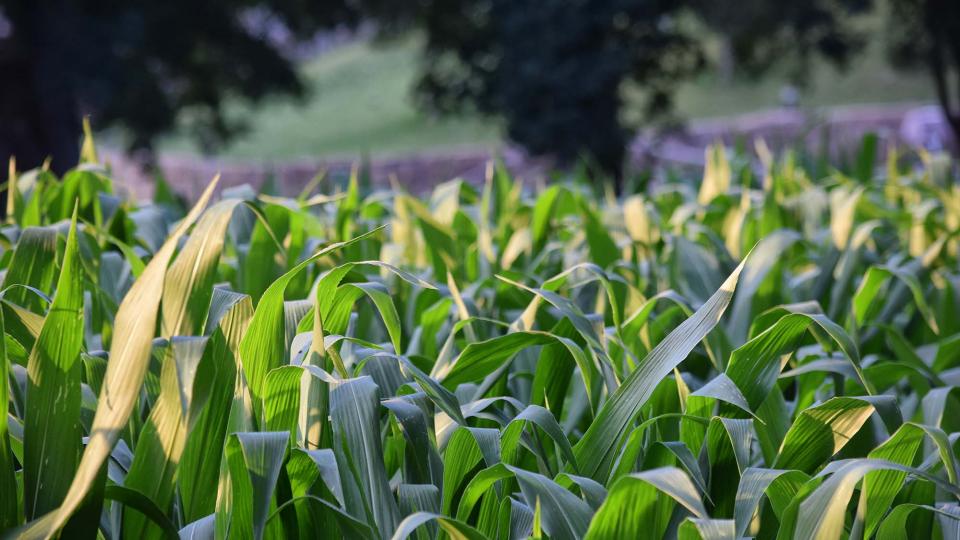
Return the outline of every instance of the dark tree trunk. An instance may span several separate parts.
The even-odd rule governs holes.
[[[955,90],[957,101],[957,107],[952,110],[947,102],[943,104],[944,113],[953,135],[953,150],[956,155],[960,155],[960,57],[956,57],[957,66],[955,68],[957,72],[957,86]]]
[[[935,69],[933,74],[937,91],[938,100],[945,119],[950,129],[953,138],[952,143],[952,150],[956,153],[960,153],[960,107],[954,107],[949,90],[949,85],[946,80],[946,73]],[[957,92],[958,103],[960,101],[960,85],[958,85]]]
[[[938,100],[944,116],[952,133],[954,151],[960,150],[960,106],[954,107],[948,78],[949,72],[949,66],[944,60],[942,51],[936,43],[931,53],[931,71]],[[960,102],[960,84],[957,86],[958,102]]]
[[[0,162],[5,167],[11,156],[15,156],[18,170],[26,170],[41,165],[45,159],[51,158],[50,168],[59,175],[77,164],[79,150],[80,121],[75,95],[75,87],[70,58],[70,43],[65,38],[75,33],[64,27],[70,18],[62,16],[60,2],[28,2],[26,7],[12,14],[13,35],[0,42],[0,71],[5,79],[0,88]]]
[[[951,49],[950,44],[952,39],[960,43],[956,36],[944,35],[947,31],[938,18],[945,11],[939,2],[934,1],[927,5],[925,14],[927,28],[931,35],[931,43],[929,63],[937,97],[945,118],[953,136],[952,144],[954,152],[960,152],[960,51]],[[953,96],[950,90],[949,78],[951,69],[956,69],[958,73],[958,85],[956,89],[957,95]],[[953,103],[953,97],[957,97],[957,105]]]

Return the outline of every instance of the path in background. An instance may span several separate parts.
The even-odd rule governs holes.
[[[662,166],[702,165],[705,146],[720,139],[728,144],[762,138],[774,149],[800,145],[814,152],[828,146],[833,153],[853,153],[866,133],[877,133],[881,143],[943,149],[950,134],[936,106],[898,105],[838,107],[815,112],[776,109],[722,119],[692,121],[686,128],[669,132],[643,132],[636,138],[631,150],[633,166],[640,169]],[[346,179],[357,158],[327,158],[257,161],[202,158],[186,154],[166,153],[159,157],[159,168],[175,191],[190,199],[195,198],[215,174],[221,173],[223,187],[247,184],[258,187],[271,177],[282,194],[295,194],[322,169],[335,179]],[[373,186],[388,186],[392,177],[414,194],[426,192],[439,183],[456,177],[480,184],[493,153],[488,147],[451,151],[421,152],[370,161],[370,173]],[[136,162],[116,150],[105,149],[102,153],[111,164],[122,186],[139,199],[151,196],[154,183]],[[514,175],[530,180],[542,179],[551,164],[544,159],[531,159],[518,149],[507,147],[497,152]]]

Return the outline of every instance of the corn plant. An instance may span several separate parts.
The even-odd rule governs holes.
[[[580,183],[555,183],[537,192],[494,165],[481,188],[455,179],[421,199],[396,188],[362,194],[356,174],[344,189],[331,189],[321,177],[296,198],[262,195],[248,188],[218,189],[215,179],[191,209],[181,208],[162,188],[153,203],[137,204],[116,195],[88,136],[80,165],[60,178],[43,169],[11,174],[2,242],[0,304],[0,401],[7,404],[7,422],[0,422],[0,526],[9,537],[36,538],[593,538],[955,538],[960,532],[957,450],[960,433],[960,239],[960,189],[947,159],[922,153],[907,166],[893,153],[885,170],[849,175],[838,169],[816,178],[793,154],[775,160],[761,145],[759,166],[714,146],[702,176],[671,176],[640,196],[599,196]]]

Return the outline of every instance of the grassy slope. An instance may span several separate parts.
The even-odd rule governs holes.
[[[231,109],[233,113],[247,117],[253,129],[224,150],[225,156],[264,159],[369,152],[377,155],[392,154],[441,147],[496,145],[501,135],[496,123],[477,118],[439,119],[431,118],[416,111],[410,99],[410,86],[414,78],[418,56],[418,42],[412,38],[379,47],[361,43],[344,47],[308,63],[303,69],[311,91],[302,104],[289,99],[271,99],[255,107],[238,104]],[[929,83],[922,74],[906,75],[893,71],[886,65],[879,44],[875,44],[843,74],[824,64],[815,65],[802,101],[807,106],[878,102],[923,101],[932,98]],[[706,73],[698,79],[684,86],[677,96],[677,110],[685,118],[726,116],[776,106],[783,81],[774,76],[753,82],[720,83],[712,73]],[[189,138],[181,134],[170,138],[163,144],[163,149],[196,152]],[[627,91],[628,102],[637,105],[637,92]]]
[[[236,105],[233,114],[249,115],[248,120],[253,129],[225,149],[225,155],[254,158],[283,158],[324,154],[354,154],[359,152],[398,153],[438,146],[493,144],[500,138],[495,123],[476,118],[448,119],[431,118],[414,109],[410,93],[418,59],[416,41],[409,39],[380,46],[360,43],[343,47],[306,64],[304,74],[310,91],[303,102],[287,98],[270,99],[253,108]],[[183,137],[175,137],[166,144],[167,149],[190,150],[193,146]]]

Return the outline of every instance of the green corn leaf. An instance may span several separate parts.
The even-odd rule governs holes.
[[[405,518],[398,526],[390,540],[403,540],[407,538],[418,528],[431,522],[435,522],[446,535],[455,540],[483,540],[485,537],[471,527],[457,520],[428,512],[418,512]]]
[[[878,530],[876,538],[879,540],[907,540],[911,538],[907,525],[908,520],[915,511],[920,510],[925,511],[945,517],[948,522],[960,522],[960,513],[955,506],[951,508],[939,508],[927,505],[909,504],[901,504],[896,507],[885,517]]]
[[[284,533],[278,522],[271,522],[268,528],[268,519],[275,504],[273,495],[286,453],[288,433],[282,432],[232,433],[225,447],[224,462],[229,476],[228,487],[218,494],[216,520],[216,536],[259,540],[265,536],[271,538]]]
[[[960,495],[960,488],[942,481],[938,481],[916,469],[880,459],[857,459],[849,462],[842,466],[800,503],[798,516],[794,534],[794,538],[840,538],[843,533],[846,507],[856,485],[868,473],[878,471],[900,471],[920,476],[925,479],[934,480],[939,486],[956,496]]]
[[[879,470],[867,473],[861,487],[861,496],[854,527],[866,537],[871,537],[896,496],[900,491],[907,475],[904,471],[890,470]],[[904,424],[885,442],[870,452],[868,457],[872,459],[880,459],[907,466],[912,465],[926,431],[934,437],[940,434],[945,440],[945,435],[935,428],[928,428],[911,424]]]
[[[494,487],[497,483],[507,479],[513,478],[513,472],[502,463],[498,463],[494,465],[486,468],[474,475],[464,489],[458,505],[456,516],[462,521],[468,520],[476,505],[484,495],[488,494]]]
[[[406,471],[411,480],[423,483],[430,483],[438,487],[442,486],[443,468],[441,458],[431,439],[426,415],[422,409],[411,401],[400,398],[391,398],[380,403],[393,414],[402,427],[403,435],[408,445],[406,450],[410,465]]]
[[[867,401],[855,398],[837,397],[829,400],[821,405],[804,410],[788,431],[772,467],[780,469],[793,469],[811,473],[843,448],[876,410],[873,404]]]
[[[443,453],[443,488],[442,509],[444,515],[453,515],[455,496],[462,484],[466,484],[472,470],[483,462],[488,468],[499,463],[499,431],[491,428],[478,428],[458,427],[453,432],[446,444]]]
[[[109,454],[129,416],[139,395],[139,390],[147,370],[166,269],[177,243],[186,230],[199,216],[213,192],[218,179],[214,179],[198,202],[151,261],[125,297],[116,315],[116,338],[111,345],[111,353],[92,428],[92,435],[86,447],[65,499],[57,510],[34,523],[23,535],[27,538],[48,538],[59,530],[79,506],[97,481],[102,464]]]
[[[280,242],[290,231],[290,210],[282,206],[268,204],[261,210],[251,207],[258,219],[253,228],[249,246],[240,268],[241,278],[241,291],[251,296],[257,305],[261,296],[275,279],[285,268],[287,255]]]
[[[716,519],[707,519],[687,518],[680,526],[678,530],[678,540],[733,540],[736,538],[734,528],[734,524],[733,520]]]
[[[749,468],[744,471],[738,484],[734,517],[736,538],[740,538],[746,535],[760,503],[763,497],[767,497],[778,519],[787,504],[793,500],[802,485],[811,478],[802,471],[753,468]]]
[[[31,287],[47,294],[51,293],[56,275],[57,245],[57,230],[51,227],[35,227],[25,229],[21,234],[3,280],[3,290],[16,284]],[[44,306],[42,300],[24,288],[13,288],[4,294],[5,300],[40,314]]]
[[[923,319],[934,333],[939,334],[939,327],[932,309],[926,301],[920,283],[916,277],[903,269],[886,266],[874,266],[868,270],[854,296],[853,301],[853,309],[856,320],[859,325],[863,325],[866,321],[872,307],[879,304],[877,297],[882,287],[892,278],[896,278],[907,287],[911,294],[915,304]]]
[[[731,309],[730,332],[733,340],[737,343],[744,341],[747,337],[750,323],[751,304],[762,283],[782,259],[784,253],[794,244],[801,239],[800,233],[790,230],[779,230],[763,238],[752,250],[749,262],[745,265],[737,286],[737,292]]]
[[[20,520],[20,514],[16,495],[19,491],[10,440],[8,423],[5,418],[0,421],[0,492],[7,494],[0,503],[0,529],[9,529],[19,524]],[[9,382],[10,363],[7,355],[6,340],[0,338],[0,403],[6,404],[10,401],[8,380]],[[5,326],[2,311],[0,311],[0,336],[5,335]]]
[[[512,458],[527,424],[533,425],[541,428],[554,443],[565,461],[569,464],[574,471],[578,470],[577,462],[570,443],[556,419],[547,409],[534,405],[530,405],[514,418],[509,423],[501,432],[501,451],[504,461],[510,463],[514,462]],[[542,460],[546,456],[540,456]]]
[[[362,522],[355,519],[338,507],[321,498],[311,495],[305,495],[286,502],[275,510],[268,521],[268,525],[292,505],[305,507],[309,513],[313,515],[324,514],[335,522],[332,524],[324,523],[322,531],[326,533],[335,534],[330,527],[336,525],[342,537],[373,540],[377,538],[369,526]]]
[[[528,506],[540,502],[542,512],[541,517],[544,531],[553,538],[564,539],[582,538],[586,533],[593,510],[583,501],[553,481],[539,474],[514,467],[506,466],[516,478]]]
[[[782,306],[766,312],[765,317],[780,317],[775,323],[740,347],[733,352],[725,373],[741,391],[751,408],[759,407],[774,385],[783,367],[782,355],[785,349],[795,345],[797,340],[808,331],[811,325],[831,338],[846,355],[859,380],[869,393],[875,393],[875,389],[863,375],[861,370],[859,353],[853,341],[843,329],[820,312],[818,306],[809,304]]]
[[[743,265],[741,264],[727,279],[718,291],[698,310],[665,338],[641,363],[637,370],[630,375],[600,411],[596,419],[574,449],[583,474],[598,481],[606,477],[615,457],[614,453],[628,426],[638,414],[641,407],[649,399],[657,385],[680,363],[717,323],[730,301]]]
[[[210,304],[216,271],[225,240],[226,230],[235,208],[242,202],[238,199],[229,199],[211,206],[198,221],[183,248],[169,268],[165,277],[162,304],[162,335],[166,337],[177,335],[197,335],[202,332]]]
[[[335,451],[341,468],[346,506],[354,515],[384,535],[395,529],[399,518],[397,504],[390,489],[383,461],[383,450],[378,427],[379,423],[377,387],[368,376],[344,381],[336,385],[330,392],[330,411]]]
[[[215,499],[209,495],[216,492],[219,476],[220,461],[222,457],[237,371],[237,362],[230,344],[225,336],[233,333],[235,325],[242,325],[252,313],[249,297],[244,297],[245,302],[237,302],[232,309],[220,322],[220,327],[208,338],[204,351],[204,357],[194,378],[194,394],[201,390],[207,399],[194,399],[186,416],[188,432],[177,467],[177,484],[181,501],[180,509],[187,522],[195,521],[215,511]]]
[[[662,537],[665,533],[676,502],[694,516],[702,519],[708,516],[696,489],[688,476],[679,469],[668,467],[655,469],[622,477],[613,485],[607,498],[590,523],[586,538],[611,538]]]
[[[163,511],[170,507],[173,499],[178,465],[180,461],[191,424],[195,423],[194,397],[201,401],[204,397],[196,394],[209,394],[209,388],[202,388],[210,383],[197,377],[203,370],[202,364],[212,362],[211,354],[205,353],[207,342],[206,338],[190,337],[175,337],[171,341],[163,362],[160,394],[139,436],[133,460],[124,483],[125,487],[143,494]],[[139,513],[126,513],[124,520],[124,531],[145,538],[160,537],[161,531],[145,520],[146,516]]]
[[[161,509],[157,507],[152,500],[138,491],[118,485],[107,485],[104,491],[104,499],[115,501],[123,505],[128,516],[134,512],[150,520],[160,532],[159,537],[168,539],[179,538],[178,532],[172,523]]]
[[[286,335],[283,304],[285,287],[305,268],[321,257],[375,234],[374,230],[346,242],[334,243],[320,250],[281,276],[268,287],[260,299],[248,328],[240,343],[239,351],[244,373],[248,382],[256,411],[262,410],[263,386],[267,373],[272,369],[280,366],[286,355]]]
[[[469,344],[456,359],[449,369],[440,371],[437,375],[443,382],[444,386],[451,389],[464,382],[471,382],[480,381],[486,376],[493,372],[522,349],[532,346],[552,343],[557,338],[547,333],[526,331],[524,332],[513,332],[488,340]]]
[[[71,224],[54,298],[29,358],[28,369],[27,407],[24,422],[24,494],[26,519],[34,519],[55,509],[63,502],[78,464],[80,449],[81,368],[80,355],[83,339],[83,277],[80,263],[75,209]]]

